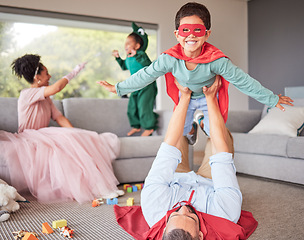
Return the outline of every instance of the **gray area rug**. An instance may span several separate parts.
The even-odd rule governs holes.
[[[69,227],[75,230],[73,239],[94,240],[123,240],[134,239],[129,235],[116,223],[112,205],[103,205],[93,208],[90,203],[80,205],[76,202],[45,204],[38,203],[32,196],[26,196],[30,203],[21,203],[21,208],[17,212],[13,213],[8,221],[0,223],[0,240],[14,240],[12,232],[20,230],[34,231],[39,235],[38,239],[67,239],[59,235],[59,230],[49,235],[42,234],[42,223],[48,222],[51,227],[53,220],[66,219]],[[304,186],[289,184],[252,177],[244,175],[238,175],[240,187],[243,194],[243,209],[252,212],[254,216],[259,223],[258,227],[249,239],[252,240],[278,240],[295,239],[299,240],[304,239]],[[130,197],[134,197],[136,206],[140,204],[140,192],[128,193],[119,199],[118,205],[122,206],[126,206],[126,200]]]
[[[59,230],[54,230],[54,233],[50,234],[46,234],[42,233],[42,223],[48,222],[51,227],[54,220],[66,219],[67,221],[68,227],[75,230],[72,239],[95,240],[112,240],[134,239],[117,224],[113,210],[113,205],[101,205],[97,207],[92,207],[91,203],[79,204],[76,202],[54,203],[48,204],[42,204],[36,201],[35,198],[30,195],[24,195],[31,203],[20,203],[20,209],[11,215],[8,221],[0,223],[0,240],[9,240],[14,239],[12,232],[22,230],[38,233],[38,239],[48,239],[52,240],[69,239],[61,236]],[[136,192],[132,193],[127,193],[122,197],[118,198],[118,205],[125,206],[128,197],[134,197],[135,205],[139,205],[140,196],[140,192]]]

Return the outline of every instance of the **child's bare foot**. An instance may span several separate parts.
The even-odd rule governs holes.
[[[146,130],[140,135],[143,136],[150,136],[154,131],[154,129],[149,129],[151,130]]]
[[[132,128],[127,134],[127,136],[130,136],[134,134],[135,133],[140,132],[141,129],[136,128]]]

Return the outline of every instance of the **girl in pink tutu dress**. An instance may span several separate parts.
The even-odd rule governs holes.
[[[8,160],[9,171],[12,185],[20,191],[24,189],[29,189],[32,195],[42,202],[75,200],[81,203],[92,200],[97,197],[112,198],[125,193],[117,188],[118,182],[113,172],[111,161],[117,157],[120,149],[119,137],[111,133],[96,134],[96,132],[73,128],[71,124],[54,105],[50,97],[60,91],[84,68],[85,64],[81,64],[75,67],[73,71],[52,85],[49,85],[50,76],[47,69],[40,61],[40,55],[25,55],[12,62],[12,69],[19,78],[23,77],[31,84],[30,88],[23,89],[18,100],[18,118],[19,124],[18,133],[11,133],[0,130],[0,138],[1,144],[0,149]],[[48,127],[51,118],[57,122],[61,127]]]

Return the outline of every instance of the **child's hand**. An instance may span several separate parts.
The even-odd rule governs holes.
[[[116,57],[114,58],[119,58],[120,56],[118,50],[113,50],[112,52],[112,56]]]
[[[206,97],[206,98],[211,97],[211,98],[216,96],[217,92],[218,92],[222,85],[221,79],[219,75],[217,75],[215,81],[209,88],[205,86],[203,87],[203,91]]]
[[[284,107],[280,104],[284,104],[288,105],[293,106],[292,102],[294,101],[289,97],[285,96],[282,96],[281,94],[277,95],[279,96],[279,100],[277,104],[276,103],[276,107],[283,111],[285,111]]]
[[[128,57],[132,57],[136,55],[136,53],[137,53],[135,49],[131,49],[130,51],[130,55],[129,53]]]
[[[110,92],[117,94],[115,87],[115,85],[110,84],[106,81],[98,81],[97,83],[102,86],[107,90]]]
[[[191,95],[192,91],[187,87],[184,87],[178,83],[178,82],[175,78],[175,81],[174,81],[177,87],[183,96],[184,95]]]

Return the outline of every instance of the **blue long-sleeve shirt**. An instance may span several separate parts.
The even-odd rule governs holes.
[[[153,82],[159,77],[171,71],[173,75],[182,86],[187,87],[192,91],[192,99],[204,97],[202,89],[203,86],[210,86],[213,84],[216,75],[220,75],[232,84],[238,89],[245,94],[268,106],[273,107],[278,103],[279,97],[271,91],[263,86],[256,80],[236,66],[227,58],[223,57],[209,63],[202,64],[198,64],[194,70],[189,70],[186,68],[185,61],[178,59],[166,54],[161,54],[156,61],[155,61],[150,65],[140,70],[124,81],[115,85],[117,93],[120,96],[139,90]]]
[[[150,227],[160,220],[176,203],[188,200],[192,191],[195,190],[191,204],[199,211],[228,219],[236,223],[240,217],[242,200],[242,195],[240,191],[236,176],[235,166],[232,158],[232,154],[228,153],[219,153],[210,157],[212,180],[200,176],[193,172],[183,173],[175,173],[177,166],[181,161],[181,152],[176,148],[165,143],[162,143],[156,158],[145,181],[144,188],[141,194],[141,203],[143,214]]]

